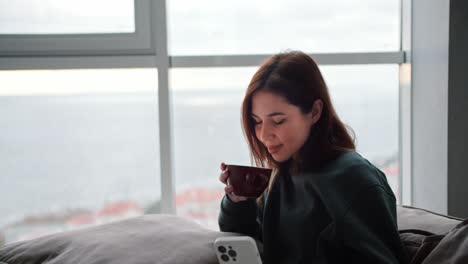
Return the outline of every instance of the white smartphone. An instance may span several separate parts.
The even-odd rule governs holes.
[[[217,238],[214,242],[214,247],[218,260],[220,264],[232,263],[247,264],[262,264],[262,262],[256,243],[254,239],[248,236],[231,236],[227,237],[221,237]]]

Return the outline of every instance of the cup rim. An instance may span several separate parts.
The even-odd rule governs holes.
[[[253,166],[243,165],[229,164],[225,164],[227,168],[228,167],[231,166],[241,168],[252,169],[267,170],[271,171],[273,169],[269,168],[259,167]]]

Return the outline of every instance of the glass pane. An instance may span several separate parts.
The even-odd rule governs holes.
[[[217,216],[220,200],[224,192],[218,180],[219,172],[219,166],[222,161],[235,164],[249,164],[248,148],[244,141],[240,124],[240,107],[246,85],[256,68],[213,68],[211,69],[171,69],[170,74],[170,81],[173,117],[175,182],[176,186],[176,202],[177,214],[190,218],[212,229],[217,229]]]
[[[65,231],[158,211],[160,192],[157,90],[157,71],[153,69],[103,69],[97,70],[7,71],[0,71],[1,86],[0,93],[0,192],[0,236],[9,242],[27,239],[59,231]]]
[[[256,68],[203,68],[201,69],[172,69],[170,73],[174,134],[174,156],[177,214],[194,220],[212,229],[218,230],[217,221],[220,200],[224,193],[222,184],[218,180],[220,162],[250,165],[247,145],[242,134],[240,119],[240,106],[246,87]],[[398,65],[372,65],[360,66],[352,65],[350,66],[331,66],[321,67],[330,89],[337,110],[343,121],[353,128],[356,134],[358,151],[384,171],[394,191],[398,192]]]
[[[250,1],[246,0],[230,1],[218,1],[202,0],[198,1],[176,0],[169,0],[168,5],[168,20],[169,50],[171,55],[186,55],[275,53],[285,49],[297,49],[313,53],[330,52],[394,51],[399,49],[399,1],[393,0],[355,0],[351,1],[335,0],[324,1],[316,0],[279,0],[274,2],[267,0]]]
[[[350,126],[355,134],[357,150],[365,157],[386,173],[388,182],[399,200],[399,85],[398,65],[353,65],[351,66],[320,66],[321,70],[329,88],[336,110],[343,122]]]
[[[102,33],[130,33],[135,32],[134,11],[134,0],[102,0],[98,1],[90,0],[73,1],[53,0],[17,0],[13,1],[5,0],[0,0],[0,34],[79,34]]]

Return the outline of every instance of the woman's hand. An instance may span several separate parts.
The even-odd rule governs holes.
[[[226,185],[224,189],[226,194],[229,198],[232,201],[237,203],[238,202],[247,200],[248,198],[243,196],[239,196],[235,195],[233,191],[233,187],[230,185],[228,180],[229,176],[229,172],[225,163],[223,162],[222,162],[220,167],[222,171],[220,175],[219,179],[222,183]]]

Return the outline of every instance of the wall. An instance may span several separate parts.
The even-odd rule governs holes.
[[[468,29],[468,1],[464,0],[451,0],[450,7],[450,23],[449,46],[449,76],[448,84],[449,88],[448,97],[448,213],[456,216],[468,218],[468,139],[468,66]]]
[[[421,207],[441,213],[464,218],[468,217],[468,165],[468,107],[468,70],[466,66],[468,57],[468,1],[462,0],[441,1],[437,0],[412,0],[412,40],[411,44],[412,82],[411,140],[412,154],[412,204],[417,207]]]

